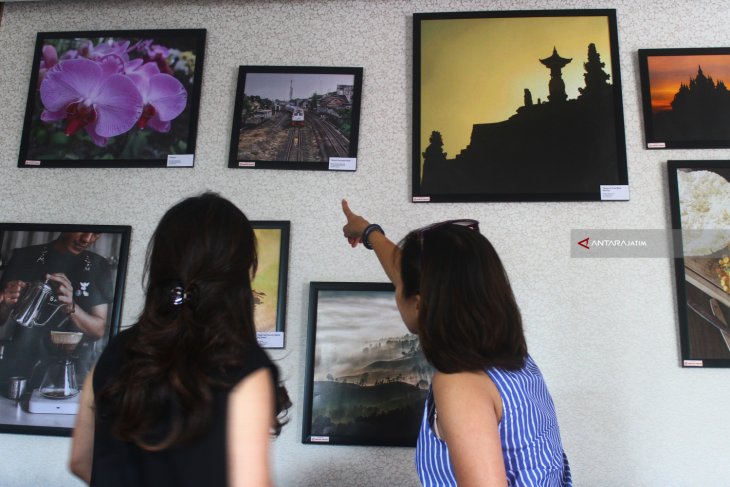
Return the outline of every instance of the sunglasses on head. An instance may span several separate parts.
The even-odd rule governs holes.
[[[479,223],[477,220],[469,219],[457,219],[453,220],[449,220],[432,224],[422,228],[418,230],[418,236],[421,241],[423,238],[424,234],[439,228],[449,225],[456,225],[465,227],[475,231],[479,232]]]

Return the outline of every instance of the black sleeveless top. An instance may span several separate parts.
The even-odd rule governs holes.
[[[189,486],[224,487],[228,485],[227,468],[226,425],[229,389],[216,389],[214,393],[213,417],[206,433],[192,443],[174,446],[158,452],[151,452],[141,449],[133,444],[119,440],[112,435],[110,429],[110,419],[97,412],[104,405],[97,404],[95,423],[91,487],[182,487]],[[101,390],[111,378],[120,371],[126,343],[135,329],[131,328],[112,338],[99,359],[93,374],[93,387],[96,394]],[[244,365],[236,375],[239,381],[264,366],[270,369],[274,380],[272,386],[278,383],[278,369],[259,346],[254,345],[247,351]]]

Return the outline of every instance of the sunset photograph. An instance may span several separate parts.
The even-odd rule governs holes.
[[[568,98],[575,98],[579,95],[578,88],[583,85],[583,61],[589,43],[594,43],[604,63],[611,65],[611,55],[608,24],[606,17],[526,17],[522,18],[492,18],[427,20],[422,23],[421,115],[422,119],[421,146],[428,146],[429,127],[438,127],[445,140],[444,149],[449,154],[456,154],[468,145],[473,123],[496,122],[508,119],[523,102],[524,88],[530,89],[534,101],[547,101],[549,72],[538,60],[549,57],[554,47],[560,55],[574,60],[562,69],[562,76]]]
[[[651,149],[680,148],[717,148],[730,147],[730,94],[726,85],[730,80],[730,48],[690,48],[686,49],[663,49],[639,50],[639,56],[646,140],[646,148]]]
[[[730,54],[724,55],[698,55],[676,56],[653,56],[648,59],[649,79],[651,91],[651,104],[653,113],[671,110],[671,103],[679,90],[682,84],[689,84],[691,78],[695,78],[700,69],[705,76],[711,77],[716,81],[730,82]]]
[[[607,10],[572,10],[545,12],[476,12],[461,14],[417,14],[414,32],[414,116],[413,191],[414,201],[541,201],[600,200],[601,185],[628,185],[626,164],[615,12]]]

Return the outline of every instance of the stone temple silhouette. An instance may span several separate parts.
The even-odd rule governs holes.
[[[650,142],[689,141],[730,141],[730,93],[722,80],[715,82],[711,76],[705,74],[700,65],[695,78],[690,78],[687,84],[682,82],[671,103],[671,110],[653,113],[653,140],[646,140]]]
[[[550,69],[551,78],[549,84],[549,94],[548,99],[552,102],[567,101],[567,95],[565,91],[565,84],[562,78],[562,68],[573,60],[560,57],[557,52],[557,49],[554,47],[552,55],[549,57],[544,59],[540,59],[541,63]]]
[[[560,70],[573,60],[561,57],[555,46],[551,55],[538,61],[550,70],[548,101],[534,103],[530,89],[524,89],[524,103],[509,119],[495,123],[473,124],[469,145],[453,158],[449,159],[442,149],[444,141],[434,126],[429,145],[424,151],[420,195],[474,195],[474,199],[499,199],[563,200],[598,199],[601,185],[627,184],[623,133],[616,130],[624,125],[616,112],[621,100],[615,100],[614,90],[595,46],[592,42],[588,47],[587,61],[583,63],[585,83],[576,99],[568,99]]]

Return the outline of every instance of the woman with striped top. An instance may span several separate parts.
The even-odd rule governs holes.
[[[397,246],[386,237],[382,228],[353,213],[344,199],[342,205],[347,221],[342,231],[354,248],[359,242],[375,252],[384,270],[395,286],[398,309],[407,328],[418,335],[425,356],[435,369],[416,449],[416,467],[422,483],[426,487],[525,486],[563,487],[572,485],[569,464],[563,449],[554,405],[539,369],[528,353],[520,314],[505,271],[495,250],[486,238],[479,233],[478,222],[471,220],[454,220],[434,224],[411,232]]]

